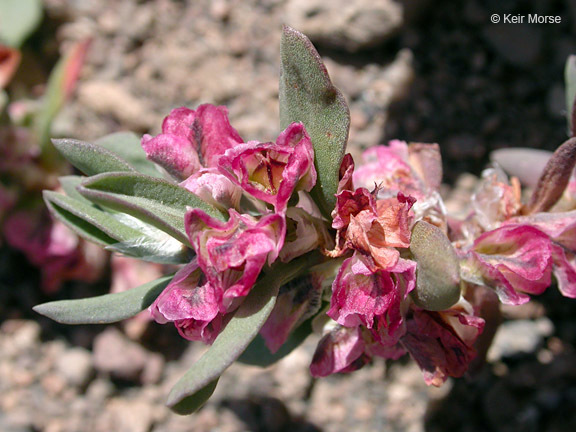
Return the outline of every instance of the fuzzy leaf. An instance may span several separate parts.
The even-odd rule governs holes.
[[[437,311],[448,309],[460,299],[460,274],[458,257],[448,238],[440,228],[421,220],[414,225],[411,238],[410,250],[417,265],[417,287],[411,293],[412,298],[416,305],[426,310]]]
[[[565,67],[565,80],[566,90],[565,94],[566,98],[566,110],[570,136],[572,137],[576,136],[576,55],[572,55],[568,57]]]
[[[147,283],[127,291],[84,299],[56,301],[38,305],[33,308],[36,312],[64,324],[104,324],[117,322],[131,317],[150,306],[172,279],[173,274]]]
[[[187,261],[188,257],[185,248],[167,244],[161,239],[147,234],[152,230],[136,229],[132,226],[122,222],[112,214],[101,210],[80,195],[80,199],[49,191],[44,191],[44,199],[53,216],[59,220],[83,238],[100,245],[111,251],[116,251],[125,255],[155,262],[179,264]],[[72,185],[77,180],[73,179],[68,185]],[[74,179],[74,175],[67,178]]]
[[[560,199],[570,180],[576,164],[576,137],[573,137],[562,144],[552,155],[545,167],[532,194],[530,202],[527,207],[527,214],[548,211]]]
[[[187,415],[191,413],[195,412],[203,406],[207,401],[211,397],[215,390],[219,379],[217,378],[192,395],[185,398],[171,407],[172,411],[178,414],[183,415]]]
[[[155,164],[146,158],[146,154],[141,145],[140,138],[135,134],[131,132],[118,132],[103,137],[95,141],[95,144],[101,146],[117,155],[125,161],[138,172],[156,177],[162,177],[160,171],[157,169]]]
[[[284,26],[281,44],[280,97],[280,118],[281,128],[285,129],[291,122],[302,122],[311,138],[315,153],[315,164],[318,176],[317,182],[311,194],[324,215],[329,218],[336,202],[335,196],[339,179],[339,169],[345,152],[350,122],[350,116],[347,104],[342,94],[332,83],[319,54],[306,36],[290,27]]]
[[[190,398],[200,397],[198,392],[204,392],[242,353],[256,336],[273,309],[280,286],[286,283],[311,266],[318,263],[319,258],[318,254],[308,254],[287,264],[279,263],[273,266],[270,270],[253,288],[228,324],[216,339],[209,349],[185,374],[174,386],[168,398],[167,405],[180,414],[188,414],[193,411],[184,411],[185,401]]]
[[[184,217],[188,207],[199,208],[211,216],[221,220],[225,219],[223,214],[187,190],[173,183],[157,178],[135,173],[107,173],[91,177],[84,181],[79,191],[83,196],[93,202],[133,216],[160,229],[190,247],[190,243],[184,227]]]
[[[63,156],[74,166],[86,175],[91,176],[102,173],[111,172],[131,172],[135,171],[127,162],[112,152],[98,145],[91,143],[73,139],[52,139],[54,145]]]
[[[2,0],[0,3],[0,41],[12,47],[19,48],[26,39],[36,28],[39,24],[42,17],[42,4],[41,0]]]

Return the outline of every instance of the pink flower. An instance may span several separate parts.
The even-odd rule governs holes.
[[[198,264],[206,276],[207,280],[214,289],[221,290],[224,306],[228,310],[234,298],[246,296],[254,284],[262,268],[267,261],[269,265],[277,258],[284,241],[285,229],[284,218],[277,214],[270,214],[257,219],[251,216],[240,214],[233,209],[229,209],[230,219],[225,223],[212,218],[199,209],[190,209],[186,215],[185,221],[187,232],[198,259]]]
[[[181,335],[186,339],[202,341],[208,344],[212,343],[221,330],[223,322],[223,316],[226,311],[222,306],[222,291],[208,282],[199,267],[196,261],[192,261],[177,272],[171,282],[149,308],[151,314],[155,321],[162,324],[169,322],[173,322]]]
[[[380,317],[388,328],[395,330],[401,326],[403,318],[401,308],[402,303],[406,300],[408,293],[414,288],[415,274],[415,263],[408,261],[413,264],[407,271],[411,271],[413,280],[410,284],[399,285],[392,274],[386,271],[372,269],[369,261],[356,251],[353,256],[344,261],[333,284],[332,289],[331,307],[327,313],[330,317],[343,326],[350,327],[362,325],[368,328],[373,328],[375,317]]]
[[[410,236],[410,230],[413,218],[410,210],[414,202],[413,197],[407,197],[400,193],[395,197],[380,200],[376,200],[365,188],[360,188],[353,192],[345,190],[338,194],[336,208],[333,213],[333,228],[337,228],[337,243],[340,249],[339,254],[343,254],[347,249],[354,249],[372,257],[375,265],[384,270],[389,270],[395,266],[398,261],[400,254],[397,248],[409,248]]]
[[[275,143],[261,143],[253,141],[235,147],[226,152],[219,160],[219,169],[233,181],[253,196],[265,202],[273,204],[277,213],[284,213],[292,193],[298,190],[310,191],[316,182],[316,171],[314,167],[314,154],[312,145],[309,137],[302,123],[293,123],[282,132]]]
[[[511,223],[526,224],[536,228],[545,234],[550,237],[553,265],[553,271],[558,283],[558,287],[563,295],[572,298],[576,298],[576,210],[567,212],[545,213],[538,213],[527,216],[523,216],[514,218],[509,221]]]
[[[217,106],[206,104],[199,106],[196,111],[183,107],[174,109],[164,120],[162,127],[162,133],[154,137],[145,134],[142,139],[142,145],[149,159],[161,166],[178,179],[183,180],[204,167],[215,167],[220,156],[227,150],[243,142],[236,130],[229,123],[227,109],[223,106]]]
[[[427,311],[415,308],[412,316],[407,323],[407,334],[401,338],[401,342],[418,364],[424,375],[425,382],[429,385],[439,386],[443,384],[449,376],[461,378],[468,369],[469,365],[476,355],[474,344],[484,327],[483,319],[456,309],[440,312]]]
[[[549,237],[541,231],[528,225],[506,225],[492,231],[486,232],[476,239],[470,252],[469,259],[464,265],[473,273],[479,274],[483,284],[494,287],[500,299],[503,303],[515,305],[529,301],[529,296],[523,293],[540,294],[551,284],[552,254],[551,243]]]

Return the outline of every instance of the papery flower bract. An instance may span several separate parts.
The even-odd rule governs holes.
[[[225,310],[222,306],[222,291],[208,282],[199,267],[195,260],[179,270],[169,284],[149,308],[151,314],[155,321],[162,324],[169,322],[173,322],[181,335],[187,339],[201,341],[209,344],[213,342],[221,329]]]
[[[227,151],[219,160],[219,169],[234,182],[239,185],[247,192],[256,198],[273,205],[277,213],[285,213],[288,201],[294,192],[299,190],[310,191],[315,184],[317,175],[314,165],[314,153],[311,141],[302,123],[291,123],[279,136],[275,143],[261,143],[254,141],[239,145]]]
[[[515,305],[528,302],[530,297],[523,293],[540,294],[551,284],[552,256],[551,243],[549,237],[541,231],[528,225],[506,225],[492,231],[486,232],[476,239],[470,253],[471,259],[465,264],[480,273],[485,284],[494,288],[503,303]]]
[[[144,135],[142,139],[142,145],[149,159],[161,166],[172,175],[178,179],[183,180],[204,167],[215,167],[220,156],[227,150],[243,142],[236,130],[229,124],[227,107],[206,104],[199,106],[197,110],[192,110],[185,107],[176,108],[163,120],[162,133],[156,136]]]
[[[229,307],[233,299],[247,295],[258,277],[262,268],[267,261],[270,265],[278,256],[279,252],[283,245],[285,233],[285,222],[282,216],[275,214],[269,214],[257,219],[251,216],[240,214],[233,209],[229,210],[230,219],[225,223],[212,218],[202,211],[197,209],[192,209],[187,212],[185,219],[186,229],[192,245],[197,255],[198,264],[206,276],[208,282],[217,289],[221,290],[225,308]]]
[[[415,308],[412,316],[407,322],[407,333],[401,340],[402,344],[416,361],[423,372],[425,381],[428,385],[441,386],[449,376],[460,377],[467,371],[470,363],[477,355],[473,345],[484,327],[484,320],[480,318],[457,309],[451,309],[447,311],[437,312],[427,311]]]

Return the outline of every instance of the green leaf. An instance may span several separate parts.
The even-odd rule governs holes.
[[[191,413],[195,412],[203,406],[213,394],[216,388],[219,378],[218,378],[213,381],[209,383],[205,386],[192,395],[184,398],[182,400],[171,407],[172,411],[178,414],[183,415],[187,415]]]
[[[417,275],[416,287],[410,294],[415,304],[425,310],[438,311],[447,309],[456,303],[460,298],[461,291],[460,284],[460,267],[458,257],[450,241],[441,229],[427,222],[420,220],[414,225],[411,236],[410,249],[414,259],[417,263]]]
[[[77,300],[67,300],[51,302],[38,305],[33,308],[36,312],[64,324],[104,324],[117,322],[131,317],[144,310],[150,306],[172,279],[172,274],[124,292]]]
[[[178,264],[188,261],[187,252],[180,243],[172,244],[154,232],[152,227],[147,228],[136,224],[136,221],[122,222],[121,215],[116,215],[103,211],[82,197],[80,200],[51,191],[44,191],[44,199],[48,208],[54,217],[59,220],[83,238],[100,245],[111,251],[116,251],[125,255],[155,262]],[[70,176],[70,181],[68,185],[72,185],[77,180]]]
[[[247,348],[237,360],[241,363],[263,367],[267,367],[277,362],[292,352],[296,348],[301,345],[304,340],[312,333],[312,320],[310,319],[304,322],[294,331],[290,335],[286,341],[276,353],[271,353],[265,344],[263,337],[259,334],[250,344]]]
[[[572,55],[568,57],[565,65],[566,105],[567,118],[569,129],[569,135],[572,137],[576,136],[576,55]]]
[[[313,265],[318,263],[320,258],[318,254],[312,253],[301,257],[286,264],[280,263],[275,264],[257,283],[252,289],[228,324],[216,339],[209,349],[185,374],[174,386],[168,398],[167,405],[180,414],[188,414],[193,411],[184,411],[182,403],[189,398],[196,398],[199,392],[203,392],[212,383],[238,358],[256,336],[273,309],[279,287],[294,278]]]
[[[135,134],[131,132],[117,132],[101,138],[95,141],[95,144],[103,147],[119,156],[138,172],[156,177],[162,177],[161,172],[157,169],[155,164],[146,158],[146,154],[142,147],[140,138]]]
[[[135,170],[124,160],[114,153],[100,146],[91,143],[73,139],[54,139],[52,142],[59,152],[75,167],[88,176],[109,172],[134,172]]]
[[[184,218],[188,207],[199,208],[211,216],[221,220],[225,220],[224,215],[214,208],[187,190],[175,184],[165,180],[136,173],[106,173],[88,178],[78,190],[86,198],[93,202],[133,216],[160,229],[190,247],[190,244],[184,227]]]
[[[0,0],[0,42],[5,44],[14,48],[20,47],[30,34],[36,29],[40,22],[42,17],[42,4],[41,0]]]
[[[339,180],[340,165],[345,152],[350,123],[350,116],[347,104],[342,94],[332,83],[319,54],[306,36],[290,27],[284,26],[281,44],[280,93],[280,126],[285,129],[291,122],[302,122],[311,138],[315,153],[315,164],[318,175],[317,183],[312,192],[312,196],[325,216],[329,219],[336,202],[335,196]]]
[[[58,179],[61,186],[66,195],[69,197],[82,202],[88,205],[95,206],[90,201],[86,199],[79,193],[77,189],[86,178],[87,177],[72,175],[67,176],[62,176]]]

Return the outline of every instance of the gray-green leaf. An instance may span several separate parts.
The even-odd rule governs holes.
[[[291,122],[302,122],[311,138],[315,153],[315,164],[318,176],[316,185],[312,191],[312,195],[324,215],[329,218],[336,202],[335,196],[339,180],[339,168],[346,149],[350,122],[350,116],[347,104],[342,94],[332,83],[319,54],[305,35],[285,25],[281,42],[280,99],[280,126],[285,129]]]
[[[188,207],[199,208],[211,216],[221,220],[225,219],[223,214],[187,190],[173,183],[157,178],[135,173],[107,173],[91,177],[84,181],[79,191],[83,196],[93,202],[118,211],[126,213],[154,226],[167,233],[186,245],[190,246],[184,224],[184,218]]]
[[[155,164],[146,158],[146,154],[141,145],[140,138],[135,134],[131,132],[118,132],[102,137],[95,141],[95,144],[100,146],[114,153],[127,162],[133,168],[138,172],[156,177],[162,177],[161,172],[157,169]]]
[[[173,274],[156,280],[124,292],[77,300],[67,300],[51,302],[38,305],[33,308],[36,312],[64,324],[104,324],[116,322],[132,317],[150,306],[172,279]]]

